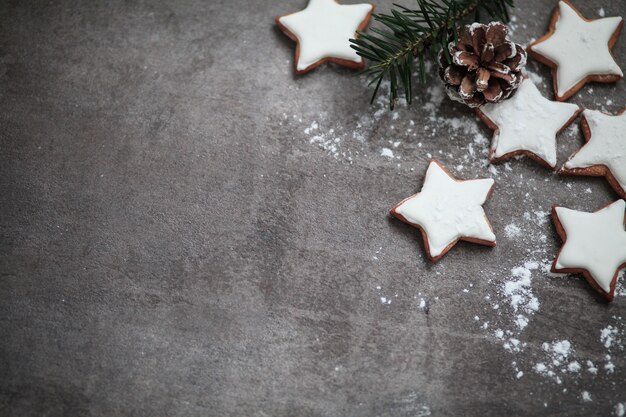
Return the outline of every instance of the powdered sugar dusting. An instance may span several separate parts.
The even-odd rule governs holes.
[[[505,234],[507,238],[512,239],[521,235],[521,231],[520,227],[513,223],[511,223],[506,226],[505,227]]]
[[[571,343],[567,340],[560,340],[562,341],[548,342],[544,342],[542,345],[542,349],[548,357],[548,361],[535,364],[534,369],[536,373],[553,379],[558,384],[562,383],[561,375],[567,372],[572,372],[576,373],[580,371],[581,367],[576,361],[569,362],[569,358],[573,351]]]
[[[619,334],[619,330],[611,325],[608,325],[607,327],[601,330],[600,339],[604,345],[605,348],[611,348],[613,345],[622,343]]]
[[[550,212],[553,201],[536,200],[537,191],[545,182],[568,189],[590,199],[592,193],[570,179],[563,179],[546,172],[541,176],[519,168],[515,160],[492,166],[488,160],[492,132],[471,112],[448,99],[439,81],[432,80],[425,86],[416,87],[416,101],[411,108],[400,100],[394,112],[388,110],[389,84],[384,82],[379,95],[368,111],[356,106],[353,114],[340,120],[331,111],[322,112],[307,121],[297,115],[284,115],[282,123],[292,129],[295,142],[314,147],[313,151],[335,162],[378,167],[408,173],[417,183],[422,174],[419,170],[432,158],[436,158],[460,178],[492,177],[498,181],[494,199],[505,195],[505,203],[511,202],[510,216],[494,220],[500,251],[514,248],[518,260],[511,263],[509,252],[499,252],[480,279],[488,280],[490,286],[481,287],[482,293],[467,283],[462,283],[457,290],[460,297],[478,297],[484,300],[484,308],[468,311],[467,319],[476,331],[511,357],[511,378],[516,381],[531,378],[545,378],[546,383],[563,388],[590,378],[614,378],[621,375],[616,358],[623,356],[624,323],[620,315],[608,318],[583,340],[568,328],[573,323],[553,323],[546,319],[559,302],[559,294],[554,287],[564,280],[581,281],[580,276],[568,276],[549,272],[559,243],[551,227]],[[377,285],[371,302],[383,311],[393,311],[408,299],[420,316],[427,316],[437,309],[438,297],[429,291],[429,297],[415,290],[409,298],[381,288],[385,285]],[[544,93],[552,89],[548,71],[531,62],[525,73]],[[581,403],[599,402],[598,395],[591,387],[578,385],[574,395],[580,397]],[[559,136],[559,145],[580,135],[578,124],[574,123]],[[623,273],[616,286],[614,306],[626,297]],[[434,273],[444,278],[447,264],[442,261],[433,267]],[[384,260],[380,255],[381,247],[373,256],[371,261],[381,265]],[[429,66],[426,73],[435,73],[434,67]]]
[[[503,291],[515,313],[522,312],[526,314],[533,314],[539,310],[539,302],[532,292],[531,279],[533,271],[538,269],[539,265],[536,261],[530,261],[521,266],[516,267],[511,270],[511,279],[507,281],[503,284]]]
[[[615,295],[618,296],[626,296],[626,282],[624,282],[626,279],[626,270],[622,270],[618,275],[618,277],[615,289]]]
[[[387,148],[382,148],[381,152],[381,156],[393,159],[394,157],[393,151],[391,149]]]
[[[598,332],[597,344],[607,351],[599,362],[596,357],[585,357],[584,352],[578,353],[574,341],[566,338],[558,338],[559,328],[550,328],[556,339],[538,342],[524,336],[533,325],[534,316],[541,310],[541,303],[534,291],[535,282],[557,274],[549,273],[551,259],[539,259],[529,260],[511,269],[505,279],[501,281],[501,286],[497,294],[501,299],[488,295],[484,296],[493,309],[503,313],[508,310],[511,314],[502,314],[500,324],[494,327],[489,333],[494,340],[501,343],[503,350],[515,356],[512,368],[515,379],[521,378],[526,371],[544,377],[560,386],[569,378],[577,378],[582,375],[592,377],[613,375],[616,371],[616,366],[611,352],[623,352],[624,348],[623,341],[624,328],[622,317],[617,315],[612,317],[612,322]],[[525,213],[527,220],[538,227],[546,222],[546,212],[539,210]],[[487,330],[491,327],[489,322],[484,322],[483,330]],[[591,401],[591,395],[588,391],[583,401]],[[540,249],[536,255],[547,255],[545,249]],[[506,308],[502,308],[502,299],[506,301]],[[536,233],[530,230],[531,236]],[[563,279],[574,279],[573,276]]]

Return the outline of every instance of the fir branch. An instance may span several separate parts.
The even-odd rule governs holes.
[[[412,77],[417,60],[422,83],[426,83],[425,60],[429,57],[436,62],[440,50],[444,50],[444,56],[450,61],[447,45],[452,40],[456,41],[458,28],[472,16],[476,22],[480,20],[480,13],[484,11],[492,18],[508,22],[509,18],[507,7],[514,7],[513,0],[417,0],[417,9],[411,9],[395,3],[389,14],[375,14],[374,19],[383,27],[372,27],[369,33],[360,32],[357,39],[351,39],[352,47],[358,54],[373,63],[363,72],[372,77],[370,85],[375,84],[372,102],[375,98],[383,80],[388,78],[390,82],[390,106],[392,110],[398,98],[398,92],[401,87],[408,103],[412,102]]]

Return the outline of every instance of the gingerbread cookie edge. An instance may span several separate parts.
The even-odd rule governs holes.
[[[616,283],[622,269],[626,267],[626,262],[618,266],[611,281],[610,290],[608,293],[601,288],[589,271],[583,268],[557,268],[557,263],[563,249],[567,240],[567,234],[558,216],[557,208],[567,208],[559,205],[553,205],[551,211],[551,217],[556,231],[562,243],[558,250],[550,270],[553,273],[581,274],[593,289],[608,302],[611,302],[614,298]],[[609,203],[595,211],[592,213],[596,213],[610,206],[619,200],[619,199]],[[624,224],[626,227],[626,212],[624,215]]]
[[[480,239],[464,237],[459,237],[444,248],[440,254],[434,257],[431,254],[430,246],[428,242],[428,237],[424,228],[417,224],[410,222],[402,215],[395,210],[407,201],[419,195],[423,187],[428,169],[432,163],[437,164],[442,171],[450,178],[456,182],[460,183],[464,182],[480,180],[480,179],[459,180],[455,177],[436,159],[430,159],[426,172],[423,176],[422,185],[420,191],[404,199],[389,210],[389,215],[420,231],[427,257],[433,264],[440,260],[460,241],[464,241],[490,247],[495,247],[497,243],[496,240],[491,241]],[[496,184],[495,180],[491,179],[493,182],[485,198],[485,202],[490,198],[493,193]],[[484,218],[495,237],[495,231],[485,212]]]
[[[556,100],[562,102],[566,101],[574,95],[588,83],[592,82],[607,83],[613,83],[619,81],[624,76],[608,74],[592,74],[587,76],[566,91],[563,95],[559,95],[558,88],[558,78],[557,76],[558,64],[544,56],[533,50],[534,46],[545,41],[553,35],[556,29],[556,24],[560,18],[559,3],[562,1],[572,8],[581,19],[587,22],[590,22],[599,19],[588,19],[572,4],[570,0],[559,0],[553,10],[547,33],[530,44],[526,49],[528,54],[534,59],[551,68],[551,73],[553,81],[553,91]],[[622,20],[609,40],[607,45],[609,52],[615,61],[617,62],[613,54],[612,50],[618,39],[624,24],[624,18],[620,16]]]
[[[357,62],[339,58],[327,57],[319,60],[301,70],[298,69],[298,64],[300,52],[300,42],[295,34],[294,34],[285,26],[280,22],[280,19],[298,12],[294,12],[281,15],[275,18],[275,22],[284,34],[296,43],[295,57],[293,66],[296,75],[303,75],[324,64],[331,62],[347,68],[359,71],[365,69],[365,60],[361,56],[361,61]],[[358,35],[358,32],[362,32],[370,23],[375,8],[374,4],[364,3],[369,5],[370,9],[365,18],[357,28],[355,32],[355,40]],[[337,0],[333,0],[336,4],[341,5]]]

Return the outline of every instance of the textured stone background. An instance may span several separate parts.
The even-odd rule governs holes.
[[[550,262],[560,242],[544,213],[555,203],[592,211],[616,198],[602,179],[560,178],[526,159],[488,168],[483,152],[490,134],[467,110],[441,98],[435,79],[416,94],[414,106],[388,113],[383,98],[371,107],[364,81],[339,67],[326,66],[300,78],[292,74],[293,43],[273,25],[274,16],[303,8],[305,1],[7,1],[0,2],[0,416],[504,416],[609,416],[626,403],[626,362],[623,346],[626,299],[623,291],[610,306],[600,300],[580,277],[553,277],[531,266],[532,282],[523,297],[537,297],[540,308],[524,314],[530,323],[523,330],[516,328],[512,299],[502,292],[515,267]],[[390,206],[418,190],[431,153],[461,178],[494,176],[498,186],[485,208],[500,240],[494,249],[461,243],[435,266],[426,261],[418,232],[386,216]],[[554,1],[518,1],[514,35],[522,44],[544,33]],[[625,82],[587,87],[571,101],[614,112],[624,106]],[[624,1],[577,1],[586,16],[626,14]],[[573,349],[547,374],[536,371],[536,365],[554,359],[541,345],[569,341]],[[560,136],[559,157],[561,162],[583,142],[576,127]],[[531,62],[529,68],[548,95],[550,78],[548,70]],[[626,68],[626,33],[613,51]],[[600,336],[608,325],[615,330],[610,348]],[[574,359],[583,366],[578,373],[564,369]],[[394,159],[380,155],[384,147],[392,150]],[[521,233],[503,232],[514,223]],[[520,340],[519,352],[507,339]],[[589,373],[587,359],[599,369]],[[392,2],[379,2],[381,12]]]

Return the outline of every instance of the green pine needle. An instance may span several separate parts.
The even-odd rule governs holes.
[[[369,33],[359,32],[357,39],[351,39],[351,47],[356,50],[357,54],[369,60],[372,64],[363,72],[372,78],[370,83],[376,85],[372,98],[373,103],[383,80],[388,78],[390,82],[390,108],[393,109],[401,88],[408,104],[412,102],[412,77],[415,66],[414,59],[418,60],[419,73],[422,83],[426,82],[425,60],[428,56],[436,62],[439,51],[443,50],[448,62],[450,58],[447,52],[447,44],[452,41],[457,41],[457,29],[471,17],[478,21],[482,11],[486,12],[491,18],[507,22],[509,21],[508,7],[514,7],[513,0],[417,0],[417,8],[413,9],[397,4],[391,9],[390,14],[374,14],[374,18],[381,26],[371,28]]]

